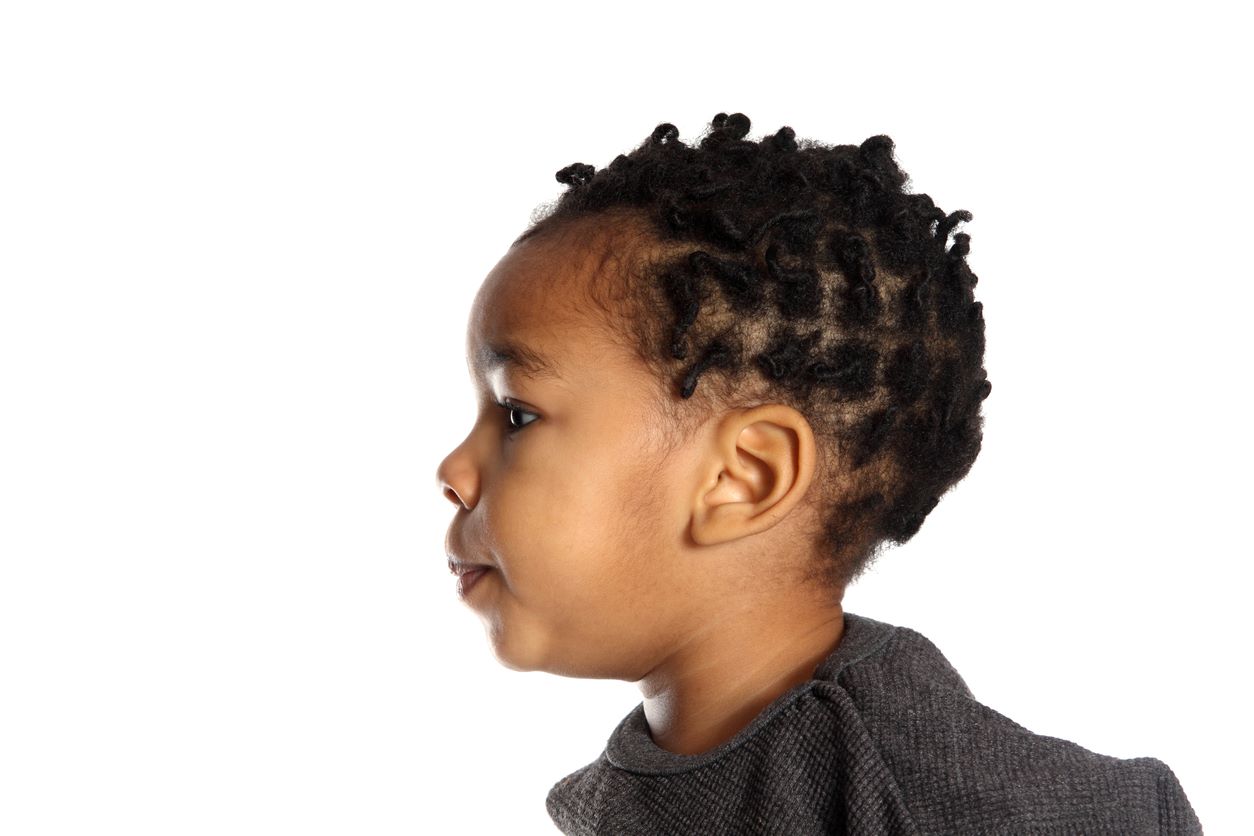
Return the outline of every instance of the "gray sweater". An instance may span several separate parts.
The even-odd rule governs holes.
[[[651,739],[641,703],[617,725],[599,759],[560,780],[548,793],[546,807],[555,824],[566,834],[1051,834],[1201,834],[1201,824],[1169,765],[1153,757],[1119,758],[1095,753],[1067,740],[1034,733],[977,701],[955,669],[928,639],[916,631],[845,612],[845,631],[835,650],[816,668],[813,678],[780,696],[730,741],[699,755],[678,755],[659,748]]]

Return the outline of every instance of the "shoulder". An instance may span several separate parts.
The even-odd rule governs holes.
[[[1195,834],[1202,830],[1177,778],[1165,762],[1149,757],[1123,759],[1097,753],[1068,740],[1035,733],[977,700],[956,670],[929,639],[911,628],[894,627],[875,650],[843,668],[825,691],[829,699],[848,702],[896,782],[917,821],[945,832],[1042,832],[1050,827],[1095,832]]]

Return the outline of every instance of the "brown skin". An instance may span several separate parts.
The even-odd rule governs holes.
[[[466,438],[440,464],[436,478],[457,509],[445,547],[461,560],[492,564],[465,600],[483,621],[498,660],[509,669],[587,678],[610,678],[639,683],[651,737],[662,748],[677,754],[702,753],[734,737],[777,697],[811,678],[817,665],[837,646],[843,631],[842,606],[801,580],[812,558],[800,545],[814,518],[804,499],[815,471],[815,440],[809,424],[796,409],[780,404],[716,411],[685,444],[667,456],[660,451],[668,427],[649,406],[660,397],[677,398],[620,343],[611,340],[601,318],[578,312],[570,300],[602,263],[565,239],[538,237],[513,246],[490,272],[473,302],[468,329],[468,356],[479,402],[477,421]],[[490,373],[476,362],[478,347],[507,337],[541,352],[558,363],[561,379],[536,379],[506,365]],[[494,402],[507,399],[517,407],[509,412]],[[508,436],[511,413],[520,430]]]

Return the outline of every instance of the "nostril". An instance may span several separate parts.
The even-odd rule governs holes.
[[[446,486],[444,489],[444,494],[448,499],[456,504],[461,505],[463,504],[460,498],[452,488]]]

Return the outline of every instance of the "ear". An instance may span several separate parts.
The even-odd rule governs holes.
[[[812,480],[815,466],[815,441],[809,422],[794,408],[779,403],[731,411],[716,427],[708,460],[703,466],[705,475],[694,498],[691,534],[695,542],[706,545],[729,541],[770,529],[801,503]]]

